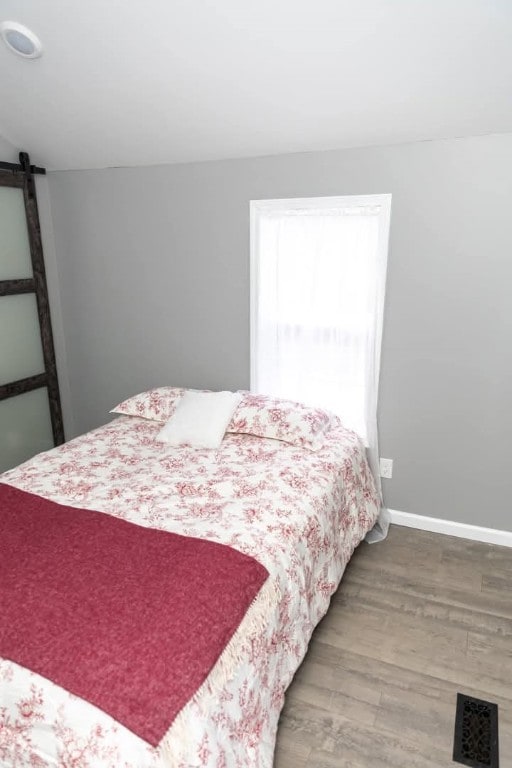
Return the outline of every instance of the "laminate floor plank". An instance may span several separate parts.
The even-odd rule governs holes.
[[[378,706],[381,696],[381,687],[375,685],[375,678],[369,676],[366,680],[360,675],[354,674],[351,669],[347,669],[342,666],[342,657],[338,658],[340,662],[335,665],[331,663],[323,663],[317,660],[314,654],[310,654],[306,663],[301,666],[296,675],[295,681],[300,684],[299,688],[305,685],[314,684],[332,692],[342,693],[361,702]]]
[[[353,578],[345,583],[343,590],[335,605],[344,606],[354,612],[366,612],[369,606],[376,613],[385,613],[395,611],[415,617],[448,622],[451,626],[492,635],[500,635],[512,638],[512,605],[510,605],[510,617],[495,613],[489,603],[489,596],[474,592],[473,602],[463,593],[444,594],[404,588],[403,590],[395,583],[377,590],[368,582],[357,582]]]
[[[279,730],[279,737],[276,749],[274,764],[280,766],[280,768],[306,768],[311,751],[311,747],[307,738],[301,738],[297,736],[294,730],[288,727],[286,723],[282,723]]]
[[[511,580],[511,575],[500,575],[496,573],[492,573],[490,574],[484,574],[481,589],[482,593],[487,596],[493,596],[495,595],[502,596],[506,590],[510,588]]]
[[[456,697],[458,691],[499,704],[500,768],[512,768],[512,550],[392,525],[387,541],[370,546],[363,543],[355,552],[327,614],[314,633],[307,656],[290,686],[280,722],[274,768],[453,768],[452,755]]]

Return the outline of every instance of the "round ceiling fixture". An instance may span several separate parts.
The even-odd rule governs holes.
[[[26,27],[16,22],[10,21],[1,22],[0,28],[0,32],[4,41],[9,49],[24,58],[39,58],[42,54],[42,45],[38,37],[30,30]]]

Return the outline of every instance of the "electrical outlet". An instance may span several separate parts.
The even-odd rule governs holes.
[[[380,458],[380,475],[382,478],[391,479],[393,470],[393,460],[385,458]]]

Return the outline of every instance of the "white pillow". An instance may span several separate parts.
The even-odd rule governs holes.
[[[202,392],[186,391],[179,401],[173,414],[159,433],[156,439],[174,446],[188,445],[197,448],[218,448],[221,444],[223,437],[232,417],[242,398],[242,394],[225,391],[219,392]]]

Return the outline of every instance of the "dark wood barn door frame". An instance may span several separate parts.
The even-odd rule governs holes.
[[[64,433],[49,304],[34,176],[35,172],[45,174],[45,169],[31,166],[28,153],[20,153],[20,164],[0,163],[0,186],[13,187],[22,189],[23,193],[33,273],[33,278],[0,280],[0,296],[6,296],[27,293],[35,293],[37,305],[45,370],[43,373],[16,381],[0,385],[0,400],[19,395],[41,387],[47,387],[53,436],[55,445],[64,443]]]

